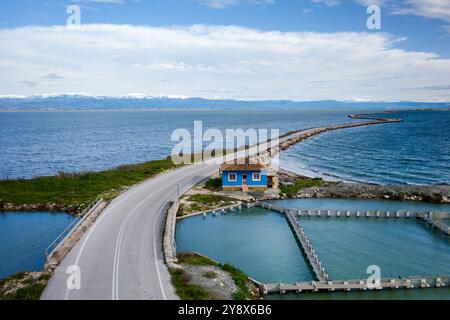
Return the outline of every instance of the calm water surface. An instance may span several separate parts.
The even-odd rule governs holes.
[[[414,220],[398,219],[317,218],[300,218],[300,221],[331,277],[335,279],[358,279],[367,277],[366,270],[369,265],[376,265],[380,266],[383,277],[391,277],[421,275],[450,275],[450,240],[438,232]],[[259,208],[244,209],[240,211],[220,215],[216,217],[209,216],[205,219],[201,216],[184,219],[177,224],[176,242],[178,251],[196,251],[211,257],[220,262],[231,262],[246,272],[252,277],[263,282],[281,282],[310,281],[313,277],[284,217],[280,214]],[[412,292],[408,290],[364,293],[304,295],[270,296],[269,298],[286,299],[450,299],[449,290],[445,289]],[[391,201],[359,201],[347,200],[343,202],[326,199],[320,200],[311,199],[304,201],[278,201],[283,205],[293,208],[298,207],[338,209],[347,208],[390,210],[398,209],[414,204]],[[428,210],[437,208],[447,210],[449,206],[443,206],[428,204],[417,204]]]
[[[45,262],[44,251],[53,240],[73,221],[74,217],[68,214],[45,212],[0,212],[0,279],[21,271],[38,271],[43,269]]]
[[[192,131],[194,120],[202,120],[204,128],[232,129],[239,128],[276,128],[281,132],[354,121],[347,118],[349,113],[375,112],[366,110],[265,109],[261,110],[218,110],[161,111],[34,112],[0,113],[0,179],[41,175],[53,175],[60,171],[75,171],[100,170],[124,164],[164,158],[170,154],[175,143],[170,140],[173,129],[186,128]],[[389,114],[389,117],[401,117],[406,121],[401,123],[355,128],[327,133],[306,141],[283,153],[281,157],[282,167],[308,175],[334,177],[347,180],[383,183],[415,183],[419,184],[450,183],[450,111],[411,111]]]

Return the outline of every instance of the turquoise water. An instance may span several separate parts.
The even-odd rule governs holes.
[[[415,220],[397,219],[374,219],[342,218],[300,218],[300,222],[303,227],[326,269],[332,279],[364,279],[368,276],[366,272],[367,266],[376,265],[381,268],[381,274],[383,278],[396,278],[400,276],[431,275],[445,275],[450,274],[450,242],[440,233]]]
[[[300,218],[300,221],[332,279],[364,279],[368,277],[366,270],[369,265],[379,265],[382,277],[390,277],[424,275],[450,275],[450,242],[449,238],[423,224],[414,220],[398,219],[332,218]],[[313,277],[297,244],[285,218],[280,214],[259,208],[244,209],[240,212],[226,213],[215,217],[209,216],[205,219],[200,216],[184,219],[177,224],[176,244],[179,252],[196,251],[223,263],[230,262],[236,265],[255,279],[264,282],[281,282],[310,281]],[[277,296],[269,296],[269,299],[450,299],[449,289],[432,289],[430,290],[409,290],[374,292],[330,293]],[[366,209],[371,207],[383,210],[398,208],[404,208],[405,202],[385,201],[326,200],[309,199],[302,201],[308,204],[308,208],[317,208],[340,209],[341,203],[346,208]],[[418,207],[448,209],[448,207],[421,203],[414,203]],[[301,203],[301,200],[278,201],[286,206],[295,207],[293,202]]]
[[[217,217],[209,216],[205,219],[201,216],[192,217],[177,222],[176,235],[177,252],[198,252],[223,263],[230,262],[248,273],[251,277],[268,282],[294,282],[300,279],[309,280],[313,279],[308,266],[302,256],[299,248],[284,217],[280,214],[257,208],[250,209],[244,208],[240,212],[222,214]]]
[[[312,199],[292,199],[268,201],[269,202],[284,207],[293,209],[314,210],[386,210],[395,211],[399,210],[422,211],[446,212],[450,213],[450,204],[440,204],[420,202],[408,201],[376,200],[352,199]]]
[[[0,212],[0,279],[21,271],[38,271],[43,269],[45,262],[44,252],[48,245],[75,219],[71,215],[62,213],[40,212]]]

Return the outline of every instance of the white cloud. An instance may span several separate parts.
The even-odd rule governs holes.
[[[126,95],[131,92],[213,98],[218,96],[239,99],[282,99],[305,100],[333,99],[408,100],[450,101],[450,90],[445,90],[450,72],[450,59],[443,59],[432,53],[406,51],[395,47],[397,41],[405,41],[382,33],[286,33],[275,31],[268,32],[231,26],[198,26],[163,28],[123,25],[83,25],[79,28],[69,30],[63,26],[45,27],[26,27],[14,29],[0,29],[0,95],[26,95],[68,92],[85,92],[98,95]]]
[[[450,0],[405,0],[404,5],[394,10],[394,13],[399,14],[415,15],[429,18],[442,19],[440,20],[450,21]]]
[[[197,0],[199,3],[208,7],[216,9],[222,9],[227,7],[245,3],[256,5],[264,5],[273,4],[277,1],[275,0]]]
[[[391,13],[401,15],[414,15],[429,18],[439,19],[447,21],[450,21],[450,0],[402,0],[398,1],[390,0],[353,0],[354,2],[366,7],[373,5],[385,6]],[[309,0],[310,2],[318,4],[323,4],[331,7],[339,5],[343,3],[343,0]]]

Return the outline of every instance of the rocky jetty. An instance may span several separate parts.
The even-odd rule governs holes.
[[[324,187],[314,187],[302,189],[297,193],[297,198],[319,198],[372,199],[397,200],[406,201],[416,201],[447,204],[450,203],[450,185],[435,185],[431,186],[413,185],[376,185],[368,184],[338,183]]]

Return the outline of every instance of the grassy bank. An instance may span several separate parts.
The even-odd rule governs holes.
[[[249,287],[250,283],[247,275],[237,268],[230,264],[221,264],[207,258],[194,253],[178,254],[178,261],[181,266],[208,266],[218,268],[228,273],[232,279],[237,289],[233,296],[234,299],[239,300],[246,300],[254,298]],[[170,272],[172,277],[172,281],[177,293],[182,300],[206,300],[215,299],[214,295],[212,295],[204,288],[198,284],[192,283],[191,278],[185,270],[181,269],[172,269]],[[214,271],[209,271],[204,274],[205,278],[214,281],[217,275]]]
[[[50,278],[50,274],[42,272],[33,273],[27,272],[20,272],[5,279],[0,281],[0,300],[38,300],[45,288]]]
[[[300,178],[291,184],[287,185],[281,185],[280,187],[280,191],[285,194],[286,194],[287,197],[293,197],[297,195],[297,194],[301,189],[313,187],[323,187],[335,184],[336,183],[331,182],[327,182],[319,178]]]
[[[213,210],[222,207],[231,205],[237,201],[232,198],[220,195],[210,194],[196,194],[189,196],[183,197],[180,206],[177,216],[183,216],[194,213],[209,210]]]
[[[163,160],[153,161],[131,165],[125,165],[112,169],[99,172],[74,173],[61,173],[57,176],[47,177],[39,177],[32,179],[4,180],[0,182],[0,209],[5,207],[7,203],[14,206],[29,205],[37,205],[39,209],[43,209],[50,204],[55,204],[59,206],[67,207],[73,212],[79,212],[99,195],[104,194],[107,200],[112,199],[124,189],[144,180],[152,177],[159,173],[176,167],[169,158]]]

